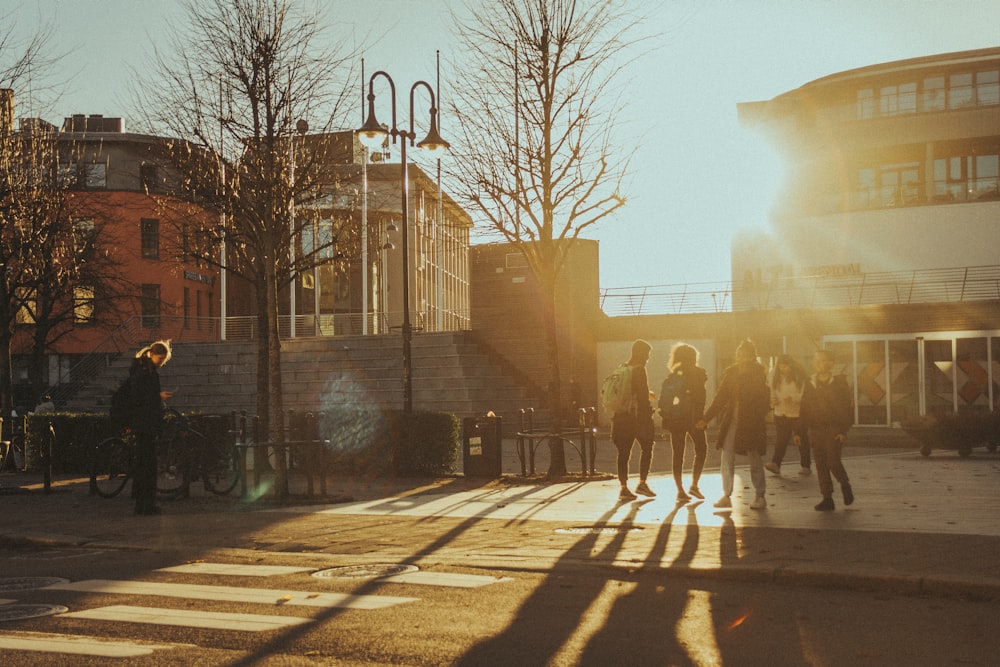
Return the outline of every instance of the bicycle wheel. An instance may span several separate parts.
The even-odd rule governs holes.
[[[159,495],[168,498],[176,497],[182,494],[187,488],[187,452],[182,438],[178,435],[165,442],[157,442],[157,467],[156,490]]]
[[[96,446],[91,471],[96,481],[96,493],[103,498],[111,498],[116,496],[122,491],[130,476],[131,458],[131,449],[121,438],[113,437],[104,440]]]
[[[206,489],[218,495],[225,495],[230,493],[236,486],[240,478],[239,453],[234,445],[222,445],[221,450],[211,451],[205,442],[206,448],[202,450],[206,453],[203,462],[203,478]]]

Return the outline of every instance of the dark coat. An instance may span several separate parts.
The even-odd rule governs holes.
[[[805,385],[800,414],[805,426],[809,428],[831,428],[838,434],[846,435],[854,421],[852,393],[844,375],[835,375],[826,383],[819,382],[814,376]]]
[[[755,362],[744,367],[735,364],[727,368],[711,405],[705,413],[704,419],[708,421],[716,416],[720,416],[720,426],[718,434],[717,447],[721,448],[731,428],[734,414],[738,403],[739,411],[735,426],[735,443],[737,453],[746,453],[754,449],[763,454],[766,450],[767,440],[766,417],[770,409],[770,391],[766,382],[766,372],[759,363]]]
[[[156,433],[162,428],[163,418],[163,406],[161,396],[161,387],[157,367],[147,355],[134,360],[131,365],[129,382],[130,386],[131,405],[129,426],[135,433]]]
[[[684,388],[690,399],[690,413],[683,423],[669,424],[664,420],[664,429],[680,431],[691,431],[696,423],[704,413],[707,400],[706,386],[707,380],[707,372],[701,366],[681,364],[674,372],[681,372],[684,380]],[[661,387],[661,400],[663,399]]]

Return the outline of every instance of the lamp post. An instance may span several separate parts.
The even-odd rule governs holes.
[[[412,331],[409,306],[408,187],[407,144],[413,147],[416,136],[414,129],[414,94],[420,86],[426,89],[430,97],[430,122],[428,135],[415,146],[435,153],[445,151],[450,145],[438,134],[436,100],[433,88],[425,81],[418,81],[410,88],[409,111],[409,124],[407,128],[398,128],[395,85],[391,77],[384,71],[377,71],[369,78],[368,114],[363,126],[356,131],[360,142],[371,150],[381,146],[389,135],[394,143],[401,137],[401,217],[402,287],[402,325],[404,412],[412,413],[411,350]],[[390,86],[392,110],[392,126],[387,130],[376,120],[374,84],[377,77],[384,77]]]

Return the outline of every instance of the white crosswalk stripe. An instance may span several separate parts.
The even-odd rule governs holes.
[[[377,610],[417,601],[419,598],[385,595],[370,595],[186,583],[94,579],[74,582],[63,581],[49,585],[45,589],[112,595],[163,597],[284,607],[333,608],[360,610]],[[121,622],[247,632],[271,631],[311,623],[310,617],[267,614],[236,613],[129,605],[109,605],[63,613],[59,617],[109,622]],[[0,634],[0,651],[13,650],[102,657],[135,657],[149,655],[155,651],[181,648],[190,645],[141,643],[53,633],[10,632]],[[206,562],[193,562],[158,569],[164,573],[226,577],[269,577],[314,572],[316,568]],[[510,578],[466,574],[416,571],[377,578],[380,583],[466,588],[475,588],[510,580]],[[15,600],[0,600],[0,604],[17,602]]]
[[[254,632],[275,630],[290,626],[308,623],[312,620],[302,617],[247,614],[142,607],[123,605],[114,605],[64,614],[63,617],[122,622],[129,622],[162,625],[227,630],[250,631]]]
[[[111,594],[159,596],[166,597],[274,605],[295,605],[330,608],[377,609],[415,601],[417,598],[373,595],[360,595],[250,588],[192,584],[181,584],[141,581],[86,580],[77,582],[61,583],[48,586],[45,590],[63,590]]]

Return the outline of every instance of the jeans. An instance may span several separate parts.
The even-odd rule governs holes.
[[[773,463],[780,466],[784,457],[789,443],[797,432],[800,436],[801,442],[799,446],[800,464],[802,468],[810,468],[811,464],[810,447],[808,434],[801,427],[801,418],[775,416],[774,420],[776,432],[775,450],[772,459]]]
[[[728,433],[723,445],[721,455],[721,471],[723,491],[723,496],[729,497],[733,494],[734,484],[736,447],[735,442],[735,424]],[[751,480],[757,496],[764,496],[766,489],[766,482],[763,464],[763,458],[761,453],[755,449],[751,449],[747,453],[750,465]]]
[[[635,441],[639,442],[641,452],[640,459],[640,481],[645,481],[651,466],[655,430],[651,416],[637,419],[635,415],[626,413],[619,415],[615,415],[612,420],[612,440],[617,450],[617,475],[620,482],[623,486],[627,483],[631,453]]]
[[[682,491],[682,474],[685,454],[687,434],[690,434],[694,447],[694,460],[692,476],[692,485],[697,486],[704,467],[707,455],[707,443],[705,431],[694,428],[687,430],[683,428],[679,430],[668,430],[672,448],[672,474],[678,489]]]
[[[832,496],[833,490],[831,475],[840,483],[842,487],[849,484],[849,478],[841,460],[842,443],[836,439],[837,433],[835,429],[827,427],[812,427],[810,431],[810,439],[813,445],[816,462],[816,470],[821,494],[824,498]]]

